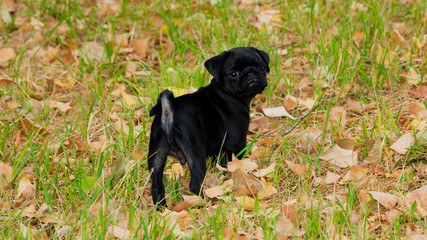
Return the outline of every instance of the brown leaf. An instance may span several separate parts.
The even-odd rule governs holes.
[[[283,234],[284,237],[302,237],[305,233],[305,231],[295,228],[293,222],[290,220],[282,216],[279,216],[278,220],[276,222],[276,231],[281,234]]]
[[[357,163],[357,152],[356,152],[352,150],[348,150],[340,148],[338,145],[336,145],[318,158],[328,161],[337,166],[341,168],[345,168],[356,165]]]
[[[109,226],[108,228],[108,232],[113,234],[112,235],[116,238],[121,239],[128,239],[130,235],[130,231],[120,226]],[[67,228],[63,229],[64,228],[59,229],[63,231],[64,232],[59,235],[59,232],[57,232],[58,234],[58,236],[63,236],[67,235],[71,230],[71,228],[67,226]]]
[[[326,175],[325,182],[325,184],[332,184],[337,183],[337,182],[341,177],[341,175],[333,173],[333,172],[328,171]]]
[[[426,98],[427,96],[427,86],[418,86],[415,91],[411,91],[411,92],[415,97],[420,98]]]
[[[25,200],[30,200],[34,198],[35,196],[35,189],[31,182],[31,181],[28,175],[24,174],[23,174],[19,182],[17,192],[16,199]]]
[[[16,85],[12,80],[6,79],[0,79],[0,87],[4,87],[9,88],[12,86]]]
[[[7,65],[7,62],[15,58],[15,53],[14,49],[10,48],[4,48],[0,49],[0,68],[3,65]]]
[[[249,155],[250,160],[262,159],[267,158],[270,156],[270,152],[268,148],[264,147],[256,147],[256,146],[252,148],[250,156]]]
[[[259,119],[251,119],[250,123],[249,130],[254,133],[264,133],[269,132],[278,128],[275,126],[277,125],[273,124],[275,122],[273,118],[265,116]]]
[[[36,211],[35,206],[34,204],[31,204],[25,208],[22,213],[22,216],[31,218],[35,217],[35,215]]]
[[[3,183],[0,185],[1,187],[1,189],[5,189],[7,187],[12,175],[12,168],[9,164],[2,162],[0,162],[0,183]]]
[[[369,169],[358,166],[352,166],[349,171],[346,172],[342,178],[340,182],[341,183],[345,183],[349,181],[358,181],[362,179],[366,174],[369,171],[367,170]]]
[[[416,211],[421,216],[425,218],[426,216],[427,218],[427,185],[425,185],[421,187],[408,193],[405,198],[405,201],[408,207],[410,208],[415,201],[417,202],[417,206]]]
[[[232,179],[229,179],[222,184],[211,188],[206,189],[204,192],[207,197],[211,198],[223,196],[226,193],[231,192],[233,185],[234,184]]]
[[[202,199],[200,196],[192,195],[183,195],[183,201],[176,204],[172,209],[172,210],[176,212],[180,212],[184,210],[186,210],[191,207],[201,205],[203,200]]]
[[[415,139],[412,133],[413,132],[408,132],[399,138],[396,142],[392,144],[390,148],[400,154],[405,154],[409,151],[406,149],[415,144]]]
[[[238,205],[240,205],[244,210],[248,211],[252,211],[254,209],[255,203],[255,199],[251,197],[246,196],[242,196],[240,197],[235,197],[235,199]]]
[[[245,173],[247,173],[254,170],[258,168],[258,165],[254,162],[249,159],[245,159],[239,160],[236,158],[232,158],[234,159],[230,162],[228,162],[227,169],[231,172],[233,172],[239,169],[243,171]]]
[[[96,42],[88,42],[83,44],[83,53],[84,51],[83,58],[86,62],[87,61],[89,60],[91,62],[96,61],[94,62],[99,61],[103,59],[106,56],[104,48],[102,45]]]
[[[141,57],[144,58],[147,56],[147,52],[148,48],[149,38],[145,38],[143,39],[132,39],[131,42],[132,45],[136,54]]]
[[[321,140],[323,133],[323,131],[319,129],[315,128],[309,128],[309,129],[305,131],[299,139],[297,139],[296,144],[296,149],[299,151],[306,153],[317,153],[318,149],[318,145],[320,145]]]
[[[47,135],[48,133],[45,129],[35,125],[32,121],[26,118],[23,118],[21,122],[20,121],[20,126],[22,129],[23,127],[27,134],[37,133],[35,134],[39,135]]]
[[[285,160],[286,163],[291,170],[291,171],[300,176],[307,174],[308,171],[305,166],[303,166],[299,164],[298,164],[291,162],[293,161]]]
[[[363,162],[364,165],[373,164],[377,164],[381,163],[382,155],[382,139],[380,138],[378,138],[375,142],[373,146],[370,150],[368,154],[368,156]]]
[[[406,174],[409,174],[411,170],[411,168],[409,167],[404,169],[395,170],[391,173],[387,173],[384,175],[388,178],[396,178],[400,177],[403,172]]]
[[[277,189],[272,186],[272,183],[268,182],[262,190],[257,193],[258,200],[259,199],[266,199],[272,196],[277,193]]]
[[[275,172],[276,164],[277,164],[276,162],[272,162],[267,168],[260,169],[253,172],[253,175],[257,177],[267,177],[265,176],[272,178],[273,176],[272,172],[273,173]]]
[[[49,46],[47,51],[43,57],[42,57],[41,61],[46,64],[53,62],[60,53],[60,49],[58,48],[54,48]]]
[[[376,175],[385,175],[386,173],[383,169],[375,165],[371,165],[369,169],[369,172],[370,170],[371,174]]]
[[[114,139],[110,136],[110,137],[109,141],[106,136],[107,135],[101,135],[100,137],[99,135],[99,140],[97,141],[92,142],[87,145],[89,149],[93,150],[99,153],[103,151],[110,145],[114,143]]]
[[[233,230],[234,229],[229,227],[224,230],[224,238],[222,239],[227,240],[238,240],[239,235]]]
[[[288,112],[295,109],[297,107],[297,103],[296,98],[288,95],[285,98],[284,102],[283,100],[283,105]]]
[[[374,199],[376,200],[387,209],[389,210],[393,208],[397,203],[399,201],[399,197],[394,195],[382,192],[373,191],[369,191],[369,192]]]
[[[264,188],[264,186],[262,182],[250,174],[247,174],[242,171],[243,170],[239,170],[234,172],[233,171],[231,179],[233,180],[235,186],[239,187],[238,188],[236,192],[236,195],[240,196],[241,195],[256,196],[255,195]]]
[[[353,151],[357,149],[358,145],[358,143],[351,139],[347,138],[343,138],[336,141],[336,143],[340,148],[348,150],[352,150]]]
[[[71,105],[70,107],[71,102],[65,103],[60,102],[52,100],[50,100],[46,103],[52,108],[55,108],[59,110],[64,113],[69,112],[73,112],[74,110],[74,109]]]
[[[346,115],[347,111],[346,110],[343,106],[336,106],[330,109],[330,120],[332,121],[339,122],[342,129],[343,128],[345,127],[347,122]]]
[[[87,148],[87,146],[81,139],[73,137],[69,137],[71,138],[67,138],[64,142],[64,146],[68,149],[73,149],[75,147],[77,151],[80,151],[86,148]]]
[[[407,111],[412,114],[417,118],[419,119],[423,118],[427,116],[427,110],[423,103],[412,101],[407,107]]]

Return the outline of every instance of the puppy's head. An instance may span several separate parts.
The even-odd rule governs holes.
[[[257,94],[262,92],[267,85],[266,73],[270,72],[269,65],[269,58],[268,54],[261,50],[250,47],[238,47],[222,53],[206,61],[204,65],[209,72],[214,78],[213,80],[229,94],[242,98],[252,98]]]

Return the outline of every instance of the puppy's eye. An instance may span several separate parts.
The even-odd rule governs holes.
[[[235,78],[240,74],[237,72],[232,72],[230,75],[231,77]]]
[[[266,72],[266,67],[262,66],[260,66],[260,69],[262,72]]]

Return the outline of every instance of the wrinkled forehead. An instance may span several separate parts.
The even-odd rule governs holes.
[[[240,70],[246,67],[251,66],[259,66],[263,64],[263,60],[261,58],[256,52],[248,50],[244,51],[240,50],[232,50],[234,51],[230,51],[229,55],[226,59],[224,66],[225,69],[231,69]]]

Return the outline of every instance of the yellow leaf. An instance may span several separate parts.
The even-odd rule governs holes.
[[[243,196],[239,197],[235,197],[236,202],[243,207],[244,210],[250,211],[254,209],[255,201],[255,199],[247,196]]]
[[[67,89],[71,89],[74,85],[74,80],[70,78],[67,78],[64,82],[59,79],[55,79],[54,82],[57,85],[62,88]]]
[[[133,107],[137,106],[141,103],[138,100],[138,98],[136,96],[130,95],[123,91],[121,91],[121,95],[123,99],[126,106],[130,108]]]

